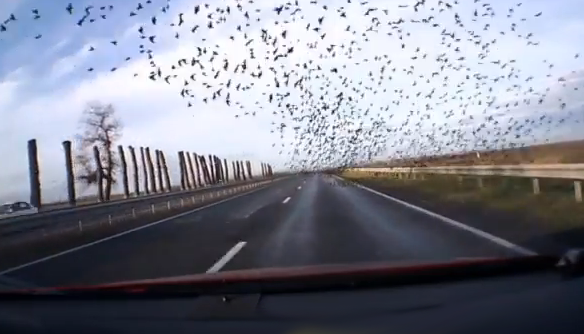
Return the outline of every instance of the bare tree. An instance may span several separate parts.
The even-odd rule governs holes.
[[[93,147],[97,147],[100,152],[101,168],[101,174],[105,182],[104,196],[106,201],[110,200],[112,189],[112,185],[117,182],[116,175],[118,171],[119,161],[116,152],[116,142],[122,137],[122,124],[116,116],[114,107],[110,104],[105,105],[97,102],[91,102],[86,108],[80,121],[83,128],[83,132],[77,135],[79,146],[76,155],[76,164],[80,170],[77,179],[87,185],[99,184],[97,167],[92,154]]]

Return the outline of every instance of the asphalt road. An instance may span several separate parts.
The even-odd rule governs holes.
[[[6,277],[19,281],[31,282],[38,286],[56,286],[100,283],[242,269],[327,264],[337,264],[388,261],[431,260],[449,260],[462,257],[513,256],[518,254],[514,251],[463,229],[452,226],[436,218],[391,201],[383,197],[325,175],[306,175],[289,177],[249,193],[174,219],[13,271],[2,274]]]

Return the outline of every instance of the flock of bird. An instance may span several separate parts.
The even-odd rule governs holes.
[[[474,0],[463,5],[457,0],[420,0],[415,3],[391,6],[387,1],[370,2],[353,0],[292,0],[281,4],[271,1],[264,5],[248,0],[191,4],[188,12],[175,11],[170,0],[147,0],[136,4],[126,15],[140,17],[147,10],[152,10],[134,32],[140,40],[136,55],[124,57],[125,62],[141,57],[150,67],[145,73],[134,73],[135,80],[150,80],[163,85],[176,85],[177,94],[194,113],[199,104],[223,105],[237,117],[273,116],[271,132],[279,135],[279,154],[286,154],[291,168],[321,168],[325,166],[344,166],[371,159],[389,152],[395,157],[520,146],[540,141],[555,128],[567,122],[580,122],[581,111],[567,106],[568,100],[562,90],[579,90],[570,78],[583,74],[577,71],[555,76],[553,64],[545,59],[537,73],[525,73],[511,50],[500,50],[520,44],[530,48],[543,47],[534,34],[525,30],[524,25],[541,17],[544,13],[531,10],[521,3],[505,3],[506,8],[496,8],[485,0]],[[62,12],[74,17],[79,29],[108,17],[118,9],[113,5],[98,5],[79,8],[70,3]],[[171,63],[159,61],[155,47],[170,37],[190,49]],[[42,19],[38,9],[31,9],[30,18],[11,16],[0,22],[0,35],[8,33],[21,21]],[[120,45],[112,39],[108,45],[90,46],[88,51]],[[212,31],[221,31],[226,36],[221,46]],[[108,69],[113,72],[122,68],[123,64]],[[513,41],[504,45],[503,38]],[[34,39],[44,38],[40,33]]]

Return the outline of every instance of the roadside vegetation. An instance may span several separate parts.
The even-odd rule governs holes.
[[[395,175],[346,171],[341,174],[345,179],[359,183],[379,191],[393,195],[398,198],[405,196],[410,197],[418,197],[421,203],[430,202],[463,208],[480,206],[488,209],[523,217],[528,221],[541,226],[548,230],[555,232],[576,228],[584,227],[584,203],[577,203],[574,196],[573,184],[572,180],[540,179],[540,193],[534,195],[531,180],[527,178],[493,177],[482,177],[480,182],[478,177],[472,176],[437,175],[411,176],[404,175],[400,178]]]

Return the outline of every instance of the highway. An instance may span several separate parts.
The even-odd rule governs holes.
[[[328,264],[360,263],[381,261],[448,260],[464,257],[503,256],[522,255],[504,244],[495,242],[487,236],[463,229],[374,193],[325,175],[303,175],[289,177],[216,204],[212,204],[193,212],[152,225],[48,259],[13,270],[4,270],[0,274],[10,279],[32,283],[38,286],[57,286],[101,283],[243,269]]]
[[[183,197],[187,194],[205,194],[216,190],[225,189],[237,185],[251,183],[260,179],[253,179],[255,180],[238,181],[215,185],[189,190],[154,194],[109,202],[69,208],[63,208],[49,211],[39,212],[38,214],[1,219],[0,222],[0,237],[23,233],[44,228],[53,228],[74,224],[79,221],[92,221],[92,219],[101,218],[110,214],[127,211],[134,207],[148,207],[153,204],[159,204],[169,200],[171,201]]]

